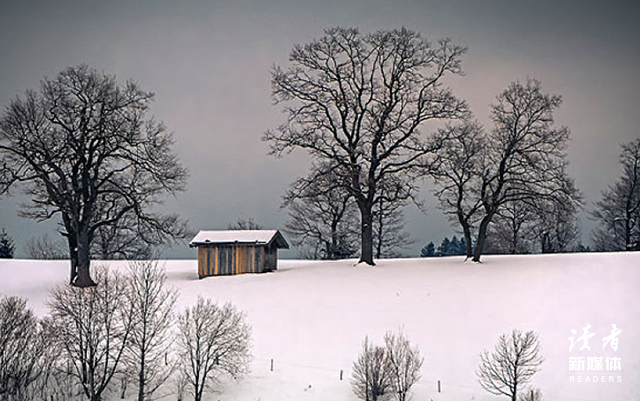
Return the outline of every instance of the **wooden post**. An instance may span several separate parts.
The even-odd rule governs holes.
[[[273,373],[273,369],[274,363],[273,359],[271,359],[270,364],[270,369]]]
[[[340,381],[344,380],[343,379],[343,370],[340,370]]]
[[[439,379],[437,383],[438,385],[438,393],[441,393],[441,382]]]

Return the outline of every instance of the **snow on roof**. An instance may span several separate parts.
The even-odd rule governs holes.
[[[190,246],[193,246],[201,244],[226,243],[248,243],[269,244],[277,237],[279,237],[283,240],[280,243],[281,247],[288,248],[288,245],[278,230],[230,230],[222,231],[202,230],[190,241]]]

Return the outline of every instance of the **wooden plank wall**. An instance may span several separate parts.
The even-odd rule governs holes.
[[[230,275],[248,273],[259,273],[265,271],[273,270],[273,267],[264,265],[273,263],[273,255],[269,255],[264,246],[244,245],[228,245],[226,246],[202,246],[198,247],[198,273],[199,277],[213,276],[218,275]]]

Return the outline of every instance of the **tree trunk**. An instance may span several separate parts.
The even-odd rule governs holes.
[[[491,220],[492,215],[486,215],[481,221],[478,232],[478,237],[473,257],[473,262],[480,262],[481,255],[482,255],[486,240],[488,226]]]
[[[380,201],[378,215],[378,227],[376,235],[376,258],[380,259],[382,252],[383,228],[384,230],[383,223],[384,216],[383,211],[383,203],[381,197]]]
[[[77,275],[77,238],[75,230],[74,230],[69,217],[63,214],[62,218],[66,233],[62,234],[67,237],[67,242],[69,251],[70,269],[70,273],[69,284],[73,285],[74,282]]]
[[[330,248],[328,251],[328,259],[333,260],[338,259],[337,256],[338,240],[337,223],[334,219],[331,224],[331,243]]]
[[[372,205],[365,203],[359,206],[361,214],[361,256],[359,262],[363,262],[373,266],[375,264],[373,260],[373,236],[372,213]]]
[[[144,354],[141,359],[139,376],[138,379],[138,396],[137,400],[140,401],[145,401],[144,393],[145,387],[145,371]]]
[[[77,275],[72,285],[82,288],[90,287],[98,285],[90,278],[90,244],[88,230],[84,229],[79,231],[77,237]]]
[[[69,284],[73,284],[77,276],[78,265],[77,252],[77,241],[75,233],[70,233],[67,238],[70,260],[70,275]]]
[[[466,259],[473,257],[473,252],[471,236],[471,229],[469,224],[467,220],[466,220],[461,212],[457,213],[458,220],[461,225],[465,242],[466,250]]]

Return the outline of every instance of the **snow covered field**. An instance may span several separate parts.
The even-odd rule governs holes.
[[[381,343],[385,331],[402,328],[409,339],[419,346],[425,358],[421,380],[414,388],[414,401],[507,399],[489,395],[479,386],[475,374],[481,350],[492,348],[501,334],[516,329],[537,331],[545,360],[532,385],[541,388],[545,400],[622,401],[640,400],[640,253],[599,254],[598,253],[564,255],[486,256],[482,264],[469,263],[458,257],[444,258],[382,260],[374,267],[359,265],[354,261],[320,262],[281,260],[277,272],[267,274],[215,277],[197,280],[196,260],[165,262],[170,284],[180,290],[179,309],[196,302],[198,294],[220,301],[230,301],[246,313],[253,332],[253,362],[249,376],[237,383],[228,383],[222,393],[208,396],[210,400],[253,401],[356,400],[349,383],[351,368],[366,334],[376,343]],[[21,295],[40,316],[47,313],[46,298],[49,290],[67,279],[69,263],[56,261],[4,260],[0,262],[0,295]],[[569,370],[569,357],[620,357],[621,372],[588,371],[578,374]],[[571,329],[578,339],[587,323],[591,325],[590,350],[579,350],[581,341],[569,352]],[[612,323],[622,330],[617,351],[608,346],[603,348],[602,338],[611,334]],[[108,262],[114,268],[123,268],[127,262]],[[437,392],[438,379],[441,383],[442,393]],[[269,370],[273,358],[274,370]]]

